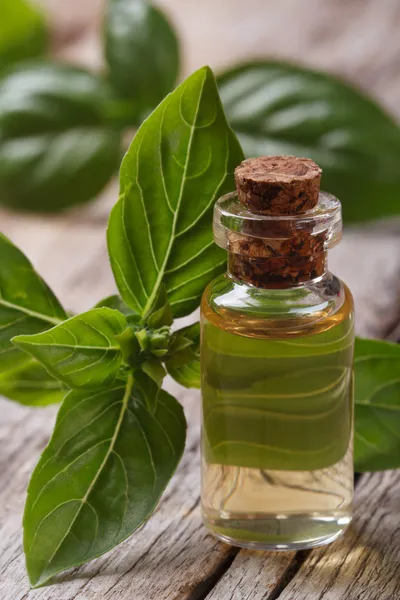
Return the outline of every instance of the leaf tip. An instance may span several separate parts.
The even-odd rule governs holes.
[[[215,77],[213,72],[210,66],[206,65],[204,65],[197,70],[191,75],[190,75],[188,79],[192,79],[193,80],[198,79],[204,81],[204,82],[208,81],[206,80],[216,82]]]
[[[205,65],[199,69],[201,70],[199,71],[203,71],[206,77],[210,77],[215,78],[214,75],[213,71],[209,65]]]

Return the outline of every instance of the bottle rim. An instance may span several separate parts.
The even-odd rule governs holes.
[[[228,250],[230,249],[230,234],[241,235],[247,239],[270,240],[276,239],[283,240],[289,240],[300,233],[312,236],[323,236],[324,242],[324,250],[329,250],[340,242],[342,235],[342,213],[340,201],[334,196],[326,192],[320,192],[317,205],[312,209],[304,213],[295,215],[267,215],[251,212],[239,201],[237,192],[231,192],[218,199],[214,207],[213,229],[215,243],[222,248]]]

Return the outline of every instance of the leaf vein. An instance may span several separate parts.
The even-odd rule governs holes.
[[[169,293],[171,294],[173,293],[192,282],[202,278],[204,276],[211,272],[215,271],[215,269],[224,264],[225,264],[226,260],[225,258],[224,260],[214,265],[210,268],[203,272],[191,278],[185,280],[178,284],[174,287],[169,289]]]
[[[120,415],[117,422],[114,434],[110,441],[111,442],[108,450],[95,476],[89,486],[83,498],[80,499],[81,505],[78,509],[72,521],[65,534],[44,567],[42,573],[46,570],[64,541],[68,534],[71,530],[82,507],[86,502],[98,479],[113,449],[121,427],[127,407],[133,384],[133,378],[130,376],[127,383],[121,409]],[[38,528],[35,533],[35,538],[38,530]]]
[[[149,443],[146,435],[141,425],[139,420],[136,415],[132,409],[128,407],[128,411],[135,420],[136,421],[139,428],[140,429],[144,440],[149,453],[150,461],[152,466],[153,476],[154,477],[153,482],[153,490],[154,490],[157,478],[157,472],[155,466],[153,455],[150,444]]]
[[[129,248],[129,252],[131,256],[137,272],[139,281],[142,289],[143,294],[147,299],[148,297],[147,291],[144,285],[138,265],[132,248],[126,228],[125,221],[125,203],[126,201],[124,196],[122,199],[122,219],[121,217],[122,228],[127,246]],[[132,296],[134,296],[133,292],[130,289]],[[115,261],[115,257],[114,258]]]
[[[180,270],[181,269],[189,264],[194,260],[200,256],[202,254],[208,249],[214,245],[214,241],[212,239],[210,242],[203,247],[195,254],[179,265],[165,271],[165,275],[168,275]]]
[[[151,309],[164,275],[165,269],[166,269],[175,238],[176,227],[178,222],[178,218],[180,207],[182,201],[185,185],[187,172],[189,164],[194,136],[195,128],[196,127],[192,126],[190,132],[187,149],[187,152],[184,171],[182,177],[180,189],[170,237],[170,241],[167,249],[163,263],[159,271],[158,276],[152,291],[144,309],[144,316],[146,316]],[[205,79],[204,77],[202,84],[196,109],[194,123],[197,120],[205,83]]]
[[[143,137],[140,144],[137,152],[136,161],[136,168],[135,181],[137,186],[139,190],[139,194],[142,206],[144,218],[146,223],[147,229],[147,235],[149,242],[150,249],[152,257],[156,272],[159,273],[159,267],[155,255],[152,235],[151,228],[145,205],[142,187],[139,182],[139,160],[141,144],[144,138]]]

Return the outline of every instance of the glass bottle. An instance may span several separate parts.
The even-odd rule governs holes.
[[[340,202],[330,194],[318,193],[316,207],[294,214],[261,214],[240,202],[236,191],[217,200],[214,215],[214,236],[217,244],[228,251],[228,271],[211,282],[204,293],[201,310],[202,333],[201,342],[202,388],[202,508],[204,523],[217,538],[235,545],[263,549],[301,549],[326,544],[336,539],[350,522],[353,491],[353,366],[354,320],[352,295],[346,285],[327,270],[327,251],[340,241],[342,226]]]

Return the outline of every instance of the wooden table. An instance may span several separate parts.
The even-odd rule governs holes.
[[[184,405],[190,428],[185,455],[153,518],[125,543],[105,556],[60,578],[57,585],[30,592],[25,572],[21,543],[21,517],[30,473],[52,430],[56,408],[28,409],[0,399],[0,600],[241,600],[400,600],[400,471],[361,476],[357,483],[354,522],[344,537],[332,545],[309,552],[261,553],[235,549],[215,541],[202,526],[199,507],[199,395],[168,382],[168,387]],[[183,39],[185,74],[207,62],[217,69],[252,56],[287,58],[343,74],[375,94],[387,107],[400,117],[398,74],[400,6],[397,0],[309,0],[305,11],[304,3],[293,0],[270,2],[262,0],[159,0],[176,24]],[[112,186],[100,204],[73,212],[69,216],[45,219],[15,215],[0,210],[0,229],[22,247],[68,308],[81,312],[114,290],[105,247],[105,216],[118,191]],[[393,223],[383,228],[348,232],[341,246],[332,253],[331,268],[351,285],[356,301],[358,334],[379,337],[400,337],[400,223]],[[101,64],[98,33],[100,0],[38,0],[51,10],[56,30],[54,48],[57,55],[96,67]]]
[[[56,411],[55,407],[31,409],[0,399],[0,599],[6,600],[242,600],[398,600],[400,596],[400,526],[400,471],[364,475],[357,481],[354,522],[344,537],[330,546],[308,552],[261,553],[232,548],[216,541],[207,533],[201,522],[199,503],[199,394],[168,382],[168,387],[184,405],[189,425],[188,440],[184,457],[156,512],[148,523],[128,540],[108,554],[59,578],[57,585],[29,591],[21,545],[21,518],[28,479],[40,452],[44,448],[52,428]],[[69,310],[84,310],[115,289],[106,254],[104,209],[87,207],[76,211],[65,217],[42,218],[17,215],[0,211],[0,229],[25,250]],[[371,336],[387,336],[394,332],[400,321],[400,247],[399,224],[394,222],[383,227],[348,232],[340,246],[332,252],[331,268],[348,282],[355,295],[358,333]],[[117,192],[114,188],[109,191],[110,196]]]

